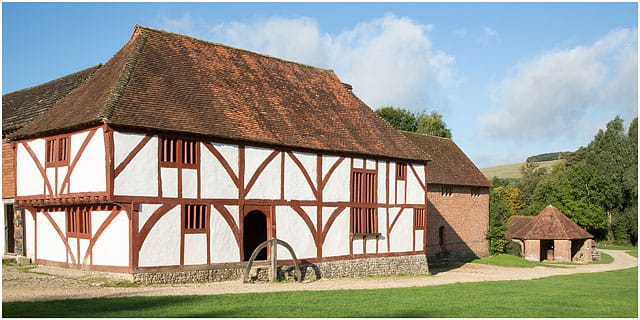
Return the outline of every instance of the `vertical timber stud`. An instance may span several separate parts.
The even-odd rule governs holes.
[[[277,249],[278,245],[277,243],[277,239],[274,235],[274,237],[272,237],[271,264],[271,280],[272,282],[276,282],[278,277],[277,278],[278,273],[277,268]]]

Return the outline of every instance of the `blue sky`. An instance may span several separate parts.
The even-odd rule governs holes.
[[[415,111],[439,111],[452,131],[454,140],[479,167],[524,161],[527,156],[548,152],[574,150],[589,143],[598,130],[619,114],[627,125],[638,112],[638,8],[635,2],[617,3],[189,3],[2,3],[2,94],[42,83],[109,60],[129,39],[136,23],[333,70],[345,82],[352,84],[354,92],[373,109],[387,104]]]

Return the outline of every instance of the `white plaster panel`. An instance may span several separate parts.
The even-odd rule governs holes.
[[[138,231],[140,231],[143,227],[146,222],[157,209],[163,205],[160,204],[142,204],[138,213]]]
[[[46,139],[38,139],[28,142],[28,144],[32,150],[38,162],[43,168],[45,165],[45,159],[46,147],[45,149],[46,143]]]
[[[70,192],[102,192],[106,191],[106,174],[105,149],[104,136],[101,129],[99,129],[88,144],[75,166],[70,178]],[[77,136],[73,135],[71,139],[72,146],[82,143],[84,139],[80,138],[81,134]]]
[[[407,168],[407,203],[412,204],[425,204],[425,193],[420,184],[416,176],[410,168]],[[423,180],[424,172],[424,166],[420,165],[413,165],[419,177],[421,171],[422,173],[422,177],[420,177],[421,181],[424,183],[424,178]]]
[[[265,168],[259,176],[253,186],[250,190],[246,197],[248,199],[280,199],[280,188],[281,182],[280,180],[281,176],[280,172],[281,164],[278,156],[276,156]],[[250,177],[254,172],[249,173],[247,172],[246,176]]]
[[[213,206],[211,209],[210,221],[211,231],[211,244],[210,248],[211,252],[211,263],[236,262],[240,262],[240,251],[232,230],[222,216]],[[235,215],[232,210],[229,210],[237,221],[237,207],[233,208],[226,207],[229,209],[235,209],[236,213]]]
[[[171,266],[180,264],[180,243],[181,232],[180,228],[181,224],[180,215],[181,211],[179,205],[168,212],[162,217],[157,222],[146,238],[140,250],[139,261],[139,266],[145,267],[156,266]]]
[[[380,161],[378,165],[379,166],[378,175],[377,174],[378,180],[378,196],[377,198],[379,203],[383,204],[386,203],[386,181],[387,178],[386,173],[386,162],[382,161]]]
[[[300,169],[290,157],[286,154],[285,159],[285,172],[284,176],[285,180],[285,194],[284,196],[286,200],[315,200],[315,197],[312,190]],[[310,176],[315,188],[315,165],[312,172],[310,171],[306,168],[305,168]]]
[[[288,243],[292,248],[298,259],[309,258],[317,257],[317,252],[314,240],[311,232],[303,220],[292,208],[284,206],[276,207],[277,235],[278,238]],[[279,246],[278,249],[278,259],[291,259],[292,257],[286,248]]]
[[[30,212],[25,209],[24,218],[25,223],[24,234],[25,239],[26,243],[26,255],[28,258],[35,259],[35,241],[36,237],[35,230],[35,222]]]
[[[257,147],[247,146],[245,149],[245,175],[244,180],[245,184],[247,184],[257,169],[262,163],[273,151],[273,149],[261,148]],[[279,159],[277,157],[272,161],[278,162]]]
[[[400,216],[397,221],[389,237],[390,241],[390,252],[405,252],[413,250],[413,215],[411,210],[405,209]]]
[[[54,191],[54,193],[56,189],[58,194],[65,194],[69,193],[69,188],[72,188],[70,183],[68,188],[63,192],[62,187],[62,185],[68,171],[68,167],[66,166],[61,166],[63,167],[58,167],[58,171],[57,176],[58,176],[57,181],[57,187]],[[56,181],[54,180],[50,180],[51,182]]]
[[[378,232],[382,233],[379,238],[378,247],[378,253],[384,253],[388,252],[387,241],[387,213],[386,215],[388,209],[382,208],[378,208]]]
[[[79,260],[78,253],[78,238],[68,238],[67,246],[68,245],[70,249],[68,252],[67,262],[71,263],[75,263]]]
[[[350,178],[351,172],[349,159],[345,159],[336,169],[328,180],[324,188],[323,193],[323,199],[325,202],[348,201],[350,200]]]
[[[396,174],[396,168],[395,163],[389,163],[389,203],[392,204],[396,204],[396,198],[395,194],[396,190],[396,177],[395,172]]]
[[[324,242],[322,252],[324,257],[348,255],[349,253],[349,211],[345,208],[335,220],[328,232]],[[323,208],[323,221],[327,221],[334,208]]]
[[[363,238],[362,236],[358,236],[353,238],[352,251],[354,255],[361,254],[365,253],[364,252],[364,245]]]
[[[114,131],[113,135],[114,147],[114,168],[121,164],[124,160],[143,139],[146,136],[142,134],[130,133],[125,133]]]
[[[201,147],[200,159],[201,173],[201,192],[203,198],[238,198],[238,188],[223,166],[213,154],[203,145]],[[235,154],[236,159],[231,159],[222,153],[222,149],[231,147],[214,144],[232,167],[237,167],[237,149]]]
[[[158,150],[157,137],[149,141],[123,170],[115,179],[114,184],[114,193],[118,195],[158,196]]]
[[[364,160],[362,159],[358,159],[354,158],[353,161],[353,168],[359,169],[363,169],[364,167]]]
[[[389,226],[392,224],[395,218],[398,214],[400,211],[400,209],[398,208],[390,208],[388,209],[389,215]],[[385,225],[385,229],[386,231],[386,227]],[[409,209],[404,209],[407,210]]]
[[[415,248],[417,251],[421,251],[425,249],[424,246],[423,241],[424,231],[422,230],[416,230],[415,233]]]
[[[93,258],[93,264],[98,265],[119,266],[124,267],[129,266],[129,219],[126,211],[120,211],[118,214],[104,230],[94,245],[92,250]],[[108,211],[95,211],[92,218],[98,215],[105,217],[112,213]],[[97,230],[97,227],[92,227],[94,234]]]
[[[91,214],[91,236],[94,237],[97,231],[104,222],[108,216],[111,212],[112,211],[93,211],[89,214]]]
[[[292,152],[295,157],[299,160],[314,182],[316,181],[317,156],[316,154],[296,152]]]
[[[71,135],[70,144],[70,160],[72,161],[77,155],[79,151],[81,146],[88,135],[90,131],[86,131]],[[101,133],[101,130],[97,130],[99,131],[95,134]]]
[[[39,216],[37,220],[37,255],[38,259],[43,259],[53,261],[66,262],[66,249],[64,241],[59,235],[49,220],[44,217],[42,213],[38,213]],[[64,235],[65,229],[65,212],[50,212],[50,215],[54,221],[55,226],[60,227]]]
[[[405,204],[405,203],[406,181],[402,180],[398,180],[396,181],[397,197],[397,204]]]
[[[229,212],[234,219],[236,226],[239,226],[239,207],[236,205],[226,205],[225,207]]]
[[[207,239],[206,234],[185,234],[184,245],[184,265],[201,265],[207,263]]]
[[[178,168],[161,168],[162,188],[162,197],[178,197]]]
[[[83,264],[85,256],[86,256],[88,247],[90,243],[90,240],[88,239],[79,238],[78,240],[79,244],[79,253],[80,254],[76,255],[76,259],[78,259],[78,264]],[[87,264],[89,264],[91,260],[87,260]]]
[[[45,170],[47,178],[52,188],[52,192],[56,193],[55,184],[56,172],[56,168],[54,167],[49,167],[51,168],[46,168]],[[48,188],[45,188],[45,194],[49,195],[50,194]]]
[[[301,207],[307,214],[307,215],[310,219],[315,229],[316,227],[317,229],[317,207],[315,206],[303,206]]]
[[[238,167],[239,159],[238,155],[239,153],[237,145],[232,145],[217,143],[213,143],[214,146],[221,154],[228,163],[235,175],[238,176]]]
[[[191,198],[193,199],[198,198],[197,189],[198,178],[198,174],[197,170],[193,169],[182,169],[182,198]]]
[[[365,165],[367,170],[375,170],[376,168],[376,161],[374,160],[368,160],[367,158]]]
[[[324,178],[330,169],[340,158],[341,157],[335,156],[331,156],[326,155],[322,156],[322,176],[323,180]],[[346,158],[345,160],[342,161],[346,161]]]
[[[366,238],[366,253],[371,254],[375,254],[377,249],[377,245],[378,239],[375,237],[371,236]]]

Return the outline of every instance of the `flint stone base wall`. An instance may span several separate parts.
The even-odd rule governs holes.
[[[411,275],[428,274],[429,270],[426,255],[421,255],[363,258],[312,263],[304,262],[300,263],[303,282],[315,281],[321,278],[355,277],[393,275]],[[239,280],[243,278],[246,267],[246,262],[236,264],[227,264],[219,266],[211,266],[206,269],[175,271],[164,271],[142,272],[133,274],[133,282],[146,284],[159,283],[178,283],[211,282],[233,280]],[[253,281],[269,281],[269,266],[258,266],[253,269],[249,279]],[[278,266],[278,280],[293,280],[295,276],[294,265]]]

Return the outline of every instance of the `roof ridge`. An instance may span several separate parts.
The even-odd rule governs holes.
[[[194,41],[203,43],[209,45],[219,46],[239,51],[258,56],[277,60],[288,63],[291,63],[305,67],[326,72],[336,73],[333,69],[322,68],[307,64],[290,60],[288,60],[278,57],[267,54],[248,50],[217,42],[200,39],[184,34],[158,29],[152,28],[138,24],[137,23],[134,30],[134,34],[139,31],[146,31],[177,36],[186,38]]]
[[[110,91],[109,98],[105,103],[104,108],[101,113],[98,114],[97,119],[107,124],[113,113],[114,108],[118,101],[119,101],[127,86],[131,77],[132,70],[137,62],[143,47],[146,43],[146,39],[148,35],[144,32],[138,32],[140,27],[142,26],[136,25],[134,32],[130,41],[133,49],[128,53],[128,57],[123,66],[119,79],[114,84]],[[145,29],[140,30],[144,31]]]

